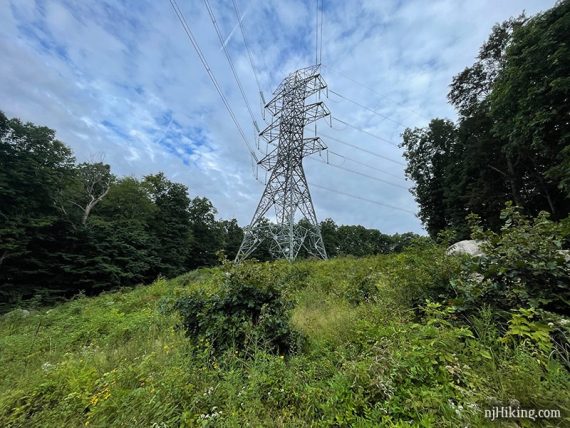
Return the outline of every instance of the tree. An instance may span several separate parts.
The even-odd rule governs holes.
[[[155,240],[155,251],[160,260],[151,272],[151,276],[163,275],[169,277],[178,275],[184,272],[188,262],[192,240],[189,208],[190,204],[187,187],[178,183],[174,183],[167,179],[163,173],[143,177],[143,185],[156,208],[150,224],[150,231]]]
[[[114,178],[110,171],[110,166],[99,162],[100,163],[82,163],[77,167],[79,180],[80,180],[82,187],[81,201],[73,203],[80,208],[82,212],[81,224],[85,225],[90,214],[94,207],[101,202],[108,193]]]
[[[55,132],[48,128],[22,122],[17,119],[9,119],[0,111],[0,285],[0,294],[9,299],[14,299],[21,295],[32,295],[36,288],[45,286],[40,279],[43,272],[49,272],[50,266],[39,254],[47,254],[62,243],[52,240],[53,232],[66,227],[61,223],[55,201],[59,192],[74,175],[74,160],[71,150],[55,138]]]
[[[338,231],[338,227],[332,218],[328,218],[320,223],[321,234],[323,239],[324,245],[327,252],[328,257],[334,257],[338,255],[339,249]]]
[[[243,229],[239,225],[236,219],[232,219],[230,220],[222,220],[218,222],[218,227],[222,234],[223,238],[223,249],[226,255],[229,260],[234,260],[237,254],[244,236]]]
[[[106,266],[113,266],[118,269],[116,277],[119,286],[151,281],[158,267],[160,259],[155,247],[156,243],[151,232],[151,225],[156,215],[158,210],[143,184],[134,178],[127,177],[117,181],[111,185],[107,196],[99,205],[93,215],[88,228],[92,251],[96,254],[104,254],[111,260]]]
[[[448,120],[434,119],[426,129],[417,128],[412,130],[407,128],[403,134],[403,141],[401,145],[405,150],[404,155],[408,162],[405,174],[415,182],[412,192],[420,207],[419,216],[431,236],[435,236],[438,231],[446,227],[449,219],[448,212],[448,204],[446,204],[446,190],[445,186],[447,169],[450,164],[452,150],[456,140],[456,126]]]
[[[217,212],[212,203],[207,198],[201,197],[197,197],[190,200],[189,212],[190,226],[193,238],[190,246],[190,250],[188,268],[194,268],[201,266],[211,266],[217,264],[217,259],[216,252],[223,248],[224,244],[222,230],[216,221],[215,216]]]
[[[435,118],[426,129],[405,130],[402,143],[408,163],[406,173],[416,184],[412,190],[420,207],[419,216],[432,237],[445,228],[451,227],[459,239],[469,236],[465,216],[471,212],[478,214],[486,225],[495,231],[501,226],[500,210],[509,199],[531,216],[542,210],[550,211],[556,219],[564,218],[570,211],[570,150],[568,142],[570,131],[568,95],[570,91],[568,72],[570,68],[570,53],[566,41],[570,26],[570,1],[562,1],[549,11],[530,19],[523,16],[510,19],[494,27],[488,39],[482,46],[475,63],[454,77],[448,97],[459,113],[457,124]]]
[[[498,74],[490,100],[491,113],[494,119],[493,132],[507,142],[503,150],[507,156],[516,159],[525,200],[523,206],[533,215],[546,208],[556,219],[568,216],[570,191],[570,101],[570,48],[567,41],[570,30],[570,1],[561,1],[553,8],[530,19],[516,29],[506,50],[503,66]]]

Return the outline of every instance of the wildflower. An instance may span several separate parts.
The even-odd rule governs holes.
[[[50,371],[53,367],[53,364],[49,363],[50,362],[46,362],[42,364],[42,370],[46,372]]]

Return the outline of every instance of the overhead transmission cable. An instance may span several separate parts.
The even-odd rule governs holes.
[[[214,14],[209,2],[209,0],[204,0],[207,9],[214,27],[220,43],[230,67],[235,80],[238,86],[243,99],[252,120],[254,126],[258,134],[261,132],[254,115],[238,75],[236,71],[232,60],[227,48],[227,44],[225,43]]]
[[[371,169],[391,177],[401,180],[404,178],[395,174],[392,174],[376,167],[360,161],[335,152],[329,149],[327,149],[328,153],[329,153],[335,156],[343,158],[343,159],[360,165]]]
[[[319,62],[317,63],[321,64],[322,62],[322,58],[323,30],[324,9],[324,5],[323,4],[324,0],[321,0],[320,15],[319,45]]]
[[[374,93],[380,97],[391,101],[397,103],[395,100],[385,96],[385,95],[380,93],[376,90],[370,86],[355,80],[349,75],[339,71],[330,65],[322,64],[322,66],[329,69],[333,68],[335,73],[336,73],[348,80],[368,90],[369,91]],[[423,120],[429,120],[427,117],[408,107],[402,107],[402,109],[406,110],[414,114]]]
[[[315,64],[318,64],[318,21],[319,23],[318,16],[318,8],[319,0],[316,0],[316,4],[315,19],[316,20],[315,27]]]
[[[385,142],[395,147],[399,147],[399,145],[390,140],[372,133],[358,126],[349,123],[345,121],[333,116],[332,119],[340,123],[350,127],[356,130],[366,134],[381,141]]]
[[[414,211],[388,204],[378,201],[359,196],[322,186],[311,182],[309,185],[312,187],[327,191],[356,199],[357,199],[375,204],[396,210],[397,210],[411,214],[415,216],[416,214]]]
[[[376,115],[384,119],[394,123],[400,126],[401,127],[406,128],[408,127],[404,124],[398,121],[393,119],[389,116],[383,114],[352,99],[335,91],[329,88],[329,92],[354,104],[366,110],[371,112]]]
[[[259,79],[253,59],[253,56],[249,47],[242,22],[242,16],[236,0],[232,0],[233,5],[236,16],[242,37],[249,59],[250,64],[252,69],[259,92],[263,105],[264,107],[266,103]]]
[[[196,51],[214,86],[221,98],[240,134],[249,151],[255,162],[259,161],[255,152],[248,141],[243,130],[236,117],[220,87],[205,57],[198,44],[179,7],[176,0],[169,0],[182,26],[192,45]]]
[[[377,181],[396,187],[406,190],[409,190],[409,188],[405,186],[377,177],[364,173],[347,168],[340,165],[333,164],[316,157],[308,157],[308,159],[318,161],[335,168],[340,169],[344,171]]]
[[[374,152],[363,148],[356,145],[325,134],[321,133],[322,136],[326,138],[348,146],[360,151],[385,160],[405,167],[405,163],[399,161],[383,155]]]

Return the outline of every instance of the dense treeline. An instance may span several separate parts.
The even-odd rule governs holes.
[[[570,30],[570,1],[561,1],[553,8],[529,19],[522,16],[495,26],[488,40],[484,43],[474,64],[455,76],[451,84],[448,99],[458,112],[458,122],[434,118],[426,128],[407,129],[403,135],[403,145],[408,162],[407,175],[416,182],[414,193],[420,207],[420,217],[432,237],[449,226],[457,233],[457,238],[465,238],[470,231],[465,219],[468,213],[477,213],[490,228],[497,230],[500,225],[500,210],[509,199],[532,216],[543,210],[549,212],[555,220],[568,216],[570,209],[570,48],[567,41]]]
[[[44,302],[73,295],[80,291],[90,294],[115,287],[150,282],[159,276],[173,277],[191,269],[218,264],[220,250],[231,260],[238,251],[244,232],[235,219],[217,221],[215,207],[206,197],[189,198],[187,186],[170,181],[162,172],[140,179],[129,177],[118,178],[111,171],[110,166],[101,162],[77,163],[71,150],[55,137],[55,132],[49,128],[8,118],[0,111],[0,310],[22,299],[34,297]],[[331,256],[351,254],[357,256],[398,251],[420,237],[412,234],[390,236],[359,226],[338,226],[330,219],[322,223],[326,246]],[[263,245],[253,255],[260,260],[270,260],[269,245]]]

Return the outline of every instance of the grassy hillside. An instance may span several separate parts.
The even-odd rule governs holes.
[[[459,270],[460,259],[445,256],[436,246],[400,254],[357,259],[250,264],[240,267],[240,277],[272,282],[291,305],[291,325],[301,339],[295,352],[288,355],[271,354],[251,341],[245,350],[231,349],[216,355],[207,340],[189,341],[180,325],[180,313],[172,308],[177,300],[199,290],[206,295],[215,295],[230,274],[230,267],[193,271],[172,281],[160,280],[151,285],[90,298],[82,297],[50,309],[15,311],[0,318],[0,427],[68,426],[137,426],[144,427],[211,426],[410,426],[479,426],[496,425],[485,419],[483,410],[493,405],[519,404],[525,408],[561,409],[566,417],[570,401],[570,378],[567,370],[552,358],[541,358],[531,347],[500,342],[499,335],[485,310],[466,324],[445,307],[430,303],[422,311],[415,305],[425,300],[425,290],[449,281]],[[568,420],[523,422],[529,424],[564,426]]]

